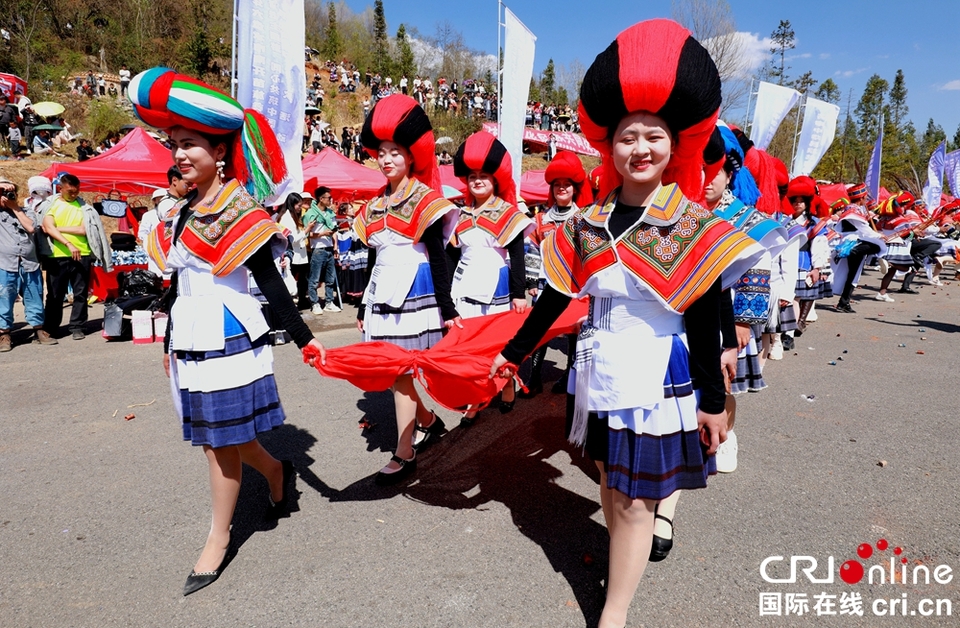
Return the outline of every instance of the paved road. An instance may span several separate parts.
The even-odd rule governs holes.
[[[216,584],[188,598],[181,597],[182,584],[203,543],[210,519],[206,462],[198,450],[182,442],[161,365],[160,346],[109,343],[92,337],[55,346],[23,345],[0,357],[0,495],[0,626],[490,626],[580,627],[595,621],[601,606],[607,544],[592,465],[562,441],[563,399],[548,393],[504,416],[489,410],[471,430],[454,429],[423,456],[415,482],[398,490],[376,488],[371,479],[395,442],[390,396],[363,393],[344,382],[323,379],[301,364],[294,346],[276,348],[276,370],[288,423],[262,440],[279,457],[292,458],[300,470],[297,512],[275,524],[264,521],[267,485],[253,470],[246,475],[234,528],[240,551]],[[886,304],[871,300],[878,277],[872,273],[852,316],[821,309],[819,321],[798,341],[796,353],[767,367],[768,390],[739,397],[740,466],[736,473],[714,478],[707,489],[683,496],[677,518],[677,545],[668,560],[648,568],[630,614],[630,626],[904,626],[955,626],[960,609],[960,512],[956,445],[957,307],[960,283]],[[891,546],[861,563],[888,565],[894,545],[901,547],[910,567],[948,565],[954,577],[947,585],[906,584],[824,583],[767,584],[761,578],[759,566],[767,556],[813,555],[821,563],[814,576],[825,577],[828,557],[835,557],[834,572],[864,544],[884,538]],[[808,594],[809,610],[802,618],[760,616],[759,593]],[[813,595],[861,594],[865,616],[817,617]],[[318,321],[322,341],[333,347],[355,341],[349,311]],[[951,599],[954,617],[910,617],[922,598]],[[907,594],[907,618],[874,616],[873,599],[900,599]],[[790,569],[772,565],[769,576],[784,578]],[[366,415],[376,428],[362,432],[356,424]],[[457,423],[452,413],[441,412],[448,425]]]

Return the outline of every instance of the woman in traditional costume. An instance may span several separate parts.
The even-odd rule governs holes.
[[[608,589],[600,627],[625,626],[629,606],[649,558],[657,504],[677,490],[702,488],[715,469],[713,455],[726,434],[725,392],[720,367],[720,296],[723,289],[722,275],[738,278],[760,257],[760,247],[754,241],[690,199],[702,197],[702,153],[716,122],[721,99],[719,74],[707,51],[684,28],[669,20],[653,20],[633,25],[597,57],[583,79],[578,117],[585,136],[603,157],[600,202],[576,213],[544,241],[541,252],[548,283],[525,324],[491,365],[491,374],[510,375],[575,296],[590,296],[590,312],[579,337],[573,372],[575,399],[570,440],[585,444],[601,475],[601,502],[610,537]]]
[[[371,200],[356,218],[353,228],[361,242],[370,249],[371,276],[358,315],[358,324],[365,341],[385,341],[411,350],[426,350],[441,339],[445,327],[460,326],[460,316],[450,296],[450,282],[445,248],[457,223],[457,208],[436,191],[441,186],[430,120],[412,97],[397,94],[379,100],[364,124],[361,134],[362,146],[377,162],[388,183],[380,196]],[[389,463],[375,476],[378,484],[394,484],[409,476],[416,468],[416,452],[444,430],[444,422],[424,406],[415,387],[412,372],[398,376],[393,386],[398,436],[397,448]]]
[[[527,310],[525,287],[524,239],[533,229],[533,222],[517,208],[516,187],[513,177],[511,158],[504,145],[489,133],[481,131],[469,136],[454,156],[454,174],[466,184],[465,207],[461,208],[452,243],[459,256],[452,282],[451,295],[458,313],[465,319],[503,312],[510,309],[521,314]],[[516,392],[513,385],[508,385],[502,392],[499,410],[505,414],[513,409]],[[467,427],[475,423],[478,406],[471,406],[463,415],[460,425]]]
[[[798,304],[796,336],[801,336],[806,327],[807,319],[815,300],[833,297],[827,222],[830,217],[830,209],[821,198],[815,181],[810,176],[799,176],[790,181],[783,210],[792,214],[792,222],[803,227],[806,231],[807,239],[801,246],[798,261],[798,271],[795,289],[795,297]]]
[[[543,176],[549,185],[548,198],[548,211],[536,214],[534,228],[528,239],[536,249],[535,257],[539,275],[537,287],[530,290],[534,300],[546,284],[546,276],[542,270],[539,249],[548,234],[554,231],[582,207],[585,207],[593,202],[592,191],[582,164],[573,152],[562,151],[551,160]],[[521,392],[520,396],[526,398],[534,397],[543,390],[542,377],[543,363],[547,349],[545,344],[530,355],[531,374],[526,393]],[[562,394],[567,392],[568,378],[575,352],[576,335],[567,335],[567,360],[563,377],[554,384],[552,390],[553,394]]]
[[[230,525],[237,502],[244,463],[265,476],[270,488],[270,516],[283,516],[293,487],[294,469],[292,463],[275,459],[260,444],[256,435],[282,425],[285,416],[278,397],[268,330],[259,302],[249,294],[248,281],[250,274],[300,348],[309,345],[322,356],[323,350],[300,317],[274,262],[287,248],[283,232],[261,205],[286,173],[281,150],[266,120],[258,112],[243,109],[236,101],[207,84],[161,67],[136,75],[128,92],[136,113],[145,123],[166,131],[172,143],[172,158],[186,181],[196,186],[149,236],[147,251],[161,269],[172,269],[170,315],[165,342],[164,367],[170,377],[175,405],[182,420],[183,438],[203,448],[209,464],[213,511],[212,524],[204,549],[185,583],[184,596],[215,582],[226,563],[230,539]]]

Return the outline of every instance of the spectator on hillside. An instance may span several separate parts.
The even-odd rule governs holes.
[[[82,162],[87,160],[96,154],[88,138],[81,139],[77,148],[77,154],[78,162]]]
[[[96,96],[97,92],[97,82],[96,78],[93,74],[92,70],[88,70],[85,80],[85,89],[88,96],[92,97]]]
[[[100,218],[95,209],[79,198],[80,182],[76,176],[63,173],[60,177],[60,196],[54,197],[44,216],[42,224],[44,232],[50,237],[51,254],[48,272],[48,290],[45,308],[43,331],[51,338],[57,334],[62,323],[64,299],[68,285],[72,285],[74,296],[69,326],[74,340],[82,340],[85,336],[83,327],[87,321],[87,300],[91,265],[94,260],[100,261],[107,273],[112,270],[110,249]]]
[[[408,95],[408,80],[405,74],[400,77],[399,83],[399,87],[403,95]]]
[[[19,113],[16,107],[9,103],[8,97],[4,93],[0,92],[0,137],[5,144],[8,140],[10,126],[18,124]]]
[[[120,93],[121,97],[125,97],[129,83],[131,79],[131,73],[126,65],[122,65],[119,72],[120,82]]]
[[[315,122],[311,132],[310,141],[313,153],[317,153],[321,151],[323,147],[324,134],[320,122]]]
[[[34,235],[39,226],[37,215],[31,208],[21,207],[18,201],[17,186],[9,180],[0,178],[0,352],[10,351],[12,347],[11,333],[14,321],[13,310],[17,295],[22,292],[25,318],[28,326],[38,332],[44,321],[42,275],[36,251]]]
[[[15,159],[21,159],[20,153],[23,148],[21,142],[22,138],[22,134],[19,127],[15,125],[10,125],[8,133],[8,138],[10,145],[11,156]]]
[[[35,155],[46,154],[54,153],[54,150],[50,143],[49,132],[45,130],[41,130],[34,135],[33,143],[30,151]]]
[[[102,73],[97,76],[97,83],[99,96],[106,96],[106,83],[104,75]]]

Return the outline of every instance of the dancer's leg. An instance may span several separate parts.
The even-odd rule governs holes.
[[[237,502],[242,474],[242,464],[239,449],[235,446],[216,448],[204,445],[203,448],[209,464],[212,505],[212,523],[205,546],[194,568],[195,573],[213,571],[219,568],[225,556],[230,541],[230,526]]]

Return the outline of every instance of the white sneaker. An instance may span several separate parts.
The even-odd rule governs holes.
[[[889,270],[889,264],[886,260],[881,258],[879,261],[879,269],[881,274],[885,275]]]
[[[874,298],[879,301],[891,303],[895,302],[895,299],[884,293],[877,293]]]
[[[332,302],[328,302],[323,311],[335,313],[343,310],[339,307]]]
[[[324,311],[323,307],[318,303],[316,303],[312,306],[311,310],[312,314],[317,315],[321,315],[325,312]]]
[[[938,277],[933,279],[929,281],[929,284],[935,286],[942,287],[945,285]]]
[[[737,460],[738,446],[736,434],[732,430],[727,432],[727,440],[720,445],[717,451],[716,456],[717,471],[720,473],[731,473],[737,469]]]

